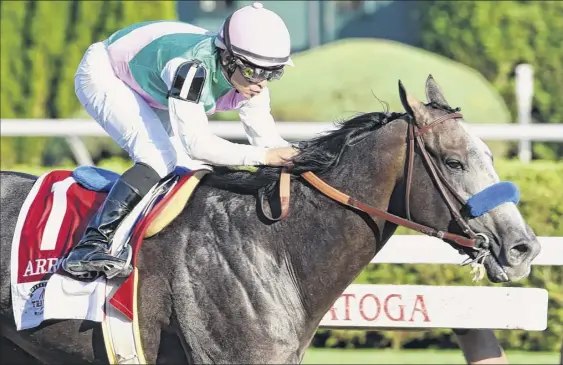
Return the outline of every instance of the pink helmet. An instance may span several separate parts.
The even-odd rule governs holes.
[[[217,46],[230,52],[234,55],[247,60],[253,64],[264,67],[273,67],[285,65],[295,66],[290,58],[291,48],[290,34],[283,20],[274,12],[264,8],[261,3],[257,2],[252,5],[243,7],[237,10],[226,19],[221,28],[218,36],[215,41]]]

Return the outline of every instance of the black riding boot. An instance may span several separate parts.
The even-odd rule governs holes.
[[[69,273],[82,278],[93,278],[99,273],[105,274],[108,278],[128,276],[132,270],[130,263],[131,248],[127,245],[118,256],[113,256],[110,252],[113,237],[116,230],[124,219],[160,179],[153,169],[145,165],[137,164],[122,175],[109,192],[105,200],[89,223],[81,240],[71,251],[67,257],[62,263],[62,268]]]

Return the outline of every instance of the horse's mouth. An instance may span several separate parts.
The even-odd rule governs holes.
[[[504,267],[494,253],[490,249],[479,249],[481,250],[467,249],[464,250],[469,257],[463,265],[472,265],[473,267],[472,273],[475,274],[473,281],[478,281],[482,279],[486,273],[489,280],[494,283],[500,283],[509,282],[510,278]]]
[[[486,256],[483,263],[489,280],[494,283],[502,283],[509,282],[510,278],[501,264],[497,258],[493,253]]]
[[[488,280],[494,283],[498,283],[515,282],[527,277],[531,271],[531,261],[539,254],[539,249],[535,248],[532,244],[529,252],[525,252],[523,257],[517,257],[518,253],[513,254],[513,256],[508,256],[514,251],[519,250],[514,248],[519,245],[510,245],[511,249],[506,249],[506,243],[503,247],[497,240],[495,243],[478,249],[464,247],[463,251],[469,258],[462,263],[463,266],[467,265],[471,265],[473,269],[472,273],[476,274],[473,281],[478,281],[484,278],[486,272]],[[499,248],[497,251],[493,247]],[[509,254],[504,253],[509,250]]]

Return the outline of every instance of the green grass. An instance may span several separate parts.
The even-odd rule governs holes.
[[[303,361],[304,364],[466,364],[465,360],[462,354],[461,350],[404,350],[396,351],[392,350],[334,349],[322,349],[312,348],[307,351]],[[506,351],[506,355],[510,364],[558,364],[559,358],[559,353]]]

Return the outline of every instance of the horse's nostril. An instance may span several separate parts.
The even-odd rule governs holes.
[[[518,244],[511,248],[511,250],[515,250],[519,253],[521,254],[525,254],[530,251],[530,246],[526,244]]]
[[[521,263],[521,262],[525,260],[531,250],[531,248],[529,244],[521,243],[522,244],[517,244],[510,248],[509,252],[508,257],[509,262],[513,265],[517,265]]]

